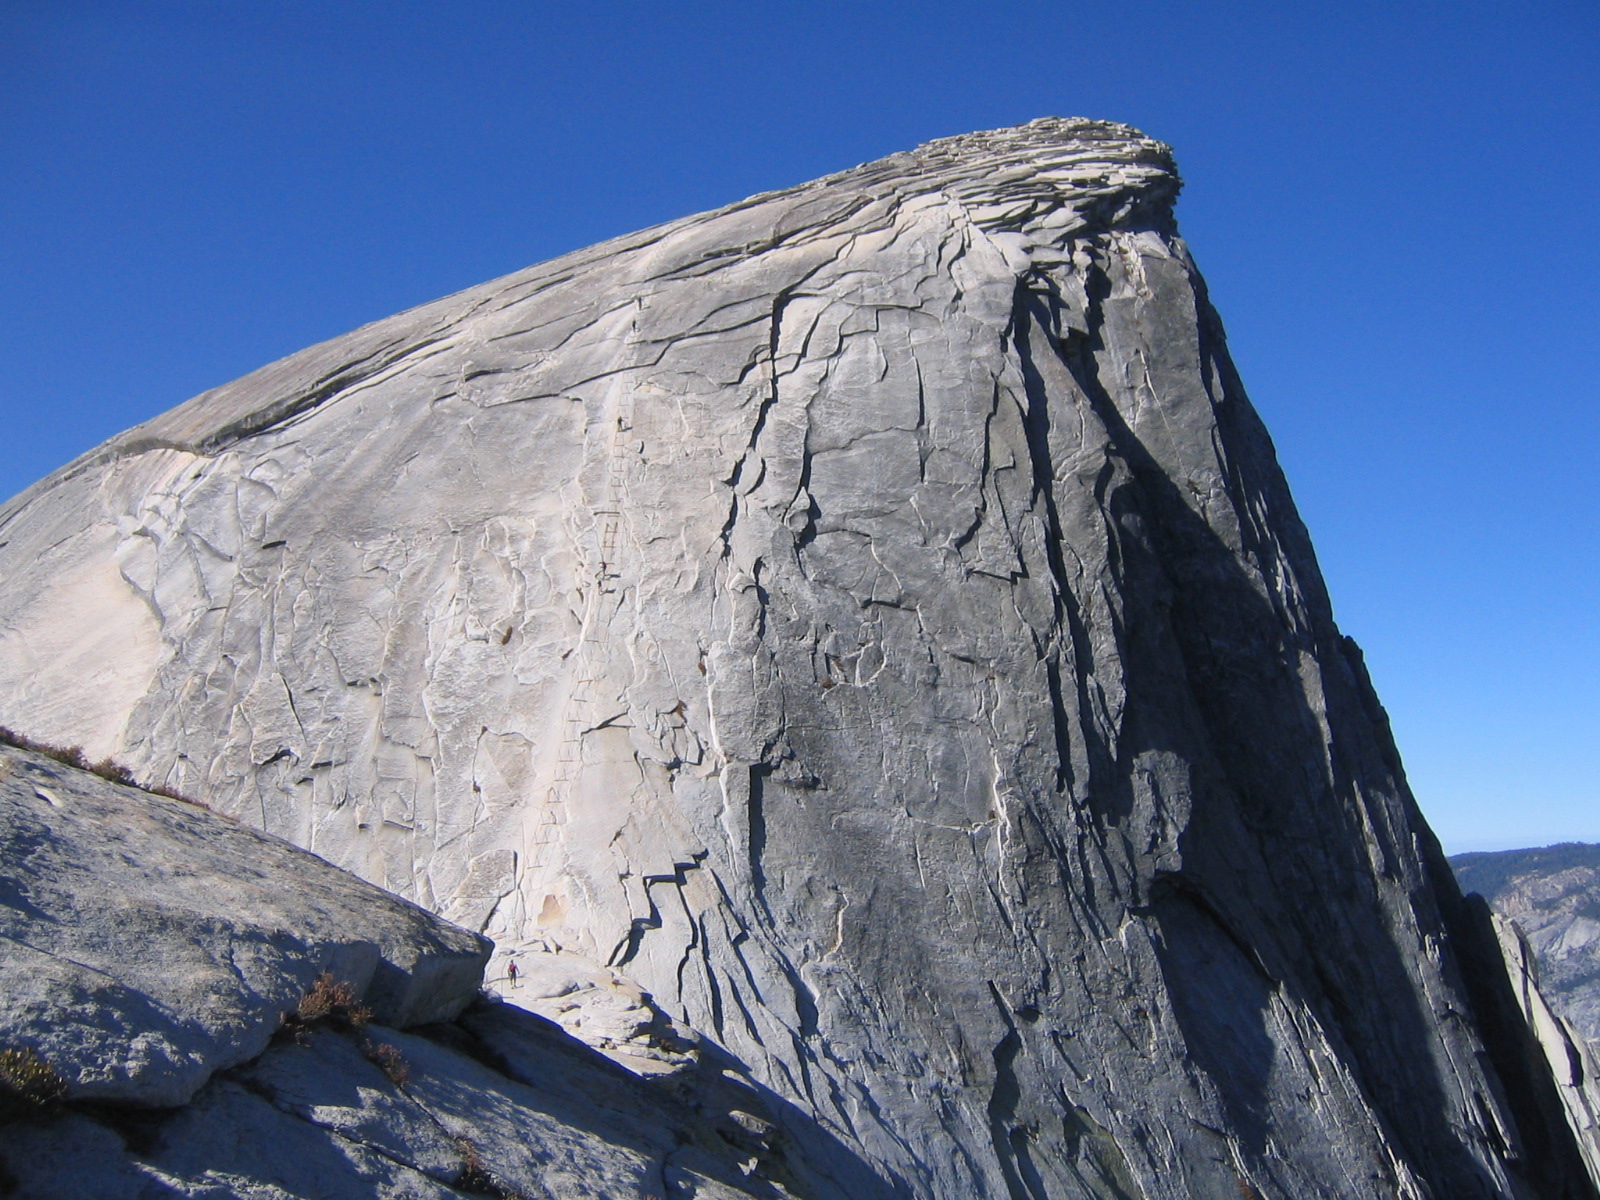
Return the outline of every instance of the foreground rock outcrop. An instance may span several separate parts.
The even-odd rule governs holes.
[[[616,970],[871,1170],[841,1195],[1206,1198],[1593,1196],[1550,1073],[1529,1050],[1491,927],[1473,916],[1413,802],[1357,649],[1336,630],[1307,537],[1172,216],[1178,180],[1166,148],[1121,125],[1053,120],[961,137],[580,252],[361,329],[208,393],[111,441],[0,509],[0,723],[115,759],[525,952],[569,953]]]
[[[26,1053],[58,1082],[51,1094],[15,1088],[15,1075],[0,1061],[0,1194],[27,1200],[131,1200],[150,1197],[289,1196],[318,1200],[475,1195],[527,1198],[621,1196],[732,1198],[872,1194],[871,1169],[714,1049],[684,1038],[670,1061],[625,1052],[608,1058],[515,1003],[537,987],[510,989],[511,1004],[479,992],[488,944],[302,851],[196,807],[112,783],[35,752],[0,744],[0,1050]]]
[[[25,749],[0,746],[0,1002],[0,1042],[29,1047],[66,1074],[67,1096],[162,1106],[182,1105],[214,1073],[260,1055],[288,1012],[324,971],[350,984],[380,1023],[400,1027],[452,1019],[476,998],[490,948],[486,939],[454,927],[289,845],[175,800],[123,787]]]

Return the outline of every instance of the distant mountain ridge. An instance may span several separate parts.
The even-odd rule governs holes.
[[[1574,842],[1520,850],[1468,853],[1449,858],[1463,891],[1480,893],[1497,913],[1521,926],[1533,951],[1545,995],[1590,1041],[1600,1041],[1600,844]]]

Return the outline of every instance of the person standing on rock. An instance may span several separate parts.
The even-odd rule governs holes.
[[[516,988],[518,984],[519,969],[516,961],[513,957],[508,963],[507,970],[507,976],[510,982],[511,987]]]

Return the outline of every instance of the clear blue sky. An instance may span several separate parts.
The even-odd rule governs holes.
[[[835,170],[939,136],[1057,113],[1125,120],[1174,145],[1187,183],[1178,217],[1227,323],[1236,360],[1269,426],[1320,554],[1343,628],[1364,645],[1421,803],[1451,852],[1600,837],[1600,505],[1595,466],[1600,443],[1600,6],[1591,0],[1346,3],[879,1],[872,3],[496,3],[0,0],[0,493],[11,494],[112,433],[268,361],[387,314],[603,238]]]

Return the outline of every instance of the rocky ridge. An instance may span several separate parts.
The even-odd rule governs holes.
[[[1449,860],[1464,891],[1480,892],[1497,914],[1517,925],[1526,935],[1544,994],[1589,1041],[1600,1041],[1600,846],[1578,842],[1534,849],[1461,854]]]
[[[1592,1179],[1600,1179],[1600,1054],[1595,1043],[1587,1040],[1563,1014],[1557,1011],[1541,988],[1534,954],[1524,934],[1516,924],[1497,915],[1493,920],[1521,1013],[1534,1037],[1557,1089],[1567,1122],[1578,1135],[1578,1143]]]
[[[1311,548],[1171,213],[1179,182],[1166,148],[1122,125],[1048,120],[954,139],[582,251],[374,324],[207,393],[97,449],[0,509],[0,723],[118,760],[146,782],[181,789],[521,952],[574,958],[629,980],[673,1028],[692,1030],[871,1170],[850,1196],[1493,1197],[1595,1194],[1545,1060],[1534,1054],[1491,926],[1465,904],[1412,800],[1357,649],[1335,628]]]

